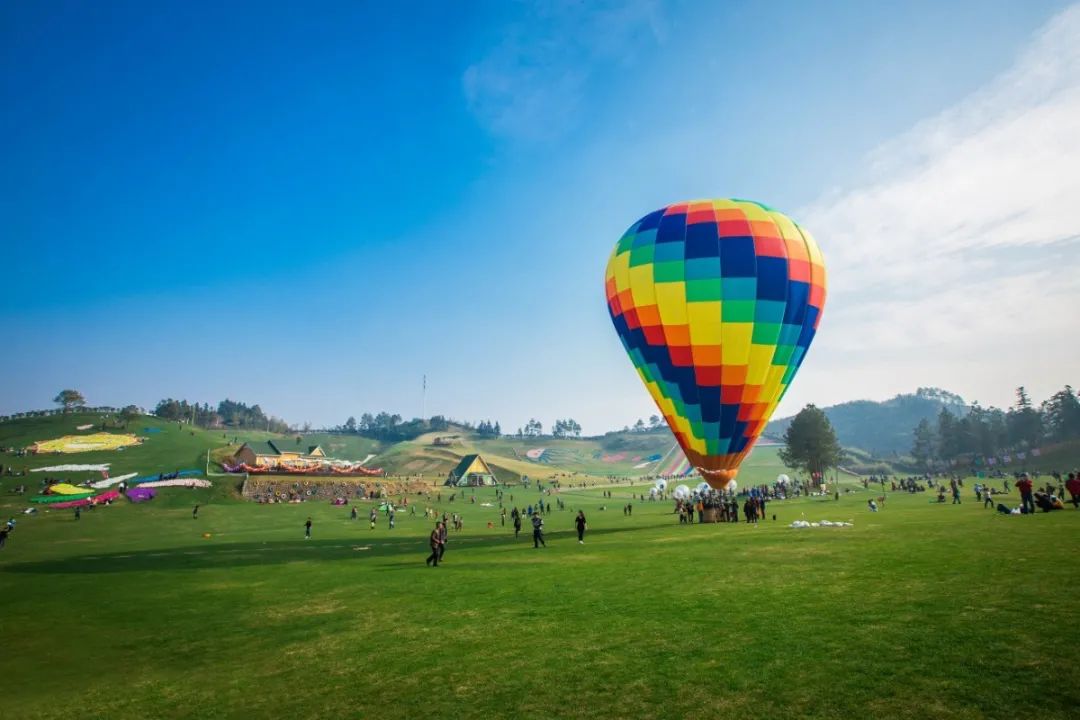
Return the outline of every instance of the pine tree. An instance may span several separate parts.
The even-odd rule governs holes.
[[[842,459],[843,452],[830,421],[822,410],[811,404],[807,406],[797,414],[785,432],[784,437],[785,446],[779,450],[779,457],[788,467],[805,471],[812,475],[817,474],[822,478],[827,470],[838,466]]]
[[[914,429],[914,443],[911,452],[915,460],[922,469],[929,469],[930,463],[934,455],[935,438],[933,429],[927,419],[923,418]]]

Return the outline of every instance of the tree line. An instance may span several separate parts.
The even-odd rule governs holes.
[[[187,422],[200,427],[211,428],[223,426],[236,429],[256,429],[279,433],[288,433],[291,429],[288,423],[281,419],[266,414],[258,404],[251,405],[227,399],[219,402],[215,408],[208,403],[192,403],[188,401],[168,398],[159,401],[152,413],[159,418],[179,422]]]
[[[571,418],[557,419],[551,426],[548,436],[556,438],[580,437],[582,432],[581,425]],[[517,430],[516,437],[521,438],[537,438],[545,435],[542,422],[532,417],[525,425]]]
[[[1067,385],[1036,407],[1023,385],[1015,390],[1016,403],[1006,410],[993,407],[984,408],[975,402],[963,416],[952,412],[947,408],[942,408],[934,422],[924,419],[915,426],[911,455],[921,468],[929,468],[936,463],[947,464],[954,460],[972,456],[988,457],[1001,453],[1029,450],[1045,444],[1080,439],[1080,399],[1072,387]]]
[[[648,423],[639,417],[633,426],[625,425],[620,432],[629,433],[645,433],[663,429],[663,418],[657,415],[653,415],[648,418]]]
[[[358,435],[386,442],[396,442],[414,439],[425,432],[446,430],[450,423],[442,416],[434,416],[426,421],[420,418],[414,418],[405,422],[400,414],[381,411],[377,413],[364,412],[359,419],[351,415],[343,425],[333,429],[339,432]]]

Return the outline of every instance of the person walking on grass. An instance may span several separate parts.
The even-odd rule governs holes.
[[[193,519],[197,520],[198,518],[199,505],[197,504],[196,504],[193,509],[193,516],[192,514]]]
[[[310,540],[311,534],[312,521],[310,517],[308,517],[304,525],[305,531],[305,540]]]
[[[375,507],[372,507],[369,515],[370,529],[373,530],[375,529],[377,520],[377,511]]]
[[[441,523],[437,521],[435,527],[430,534],[429,539],[429,545],[432,553],[427,557],[425,562],[428,567],[437,567],[440,555],[441,539],[441,532],[440,534]]]
[[[351,510],[350,517],[353,521],[357,520],[358,516],[358,511],[356,506],[354,505]]]
[[[1070,472],[1065,483],[1065,488],[1068,492],[1070,496],[1070,501],[1074,506],[1074,508],[1080,509],[1080,473]]]
[[[6,526],[0,529],[0,549],[4,548],[6,544],[6,541],[10,532],[10,531]]]
[[[395,526],[395,512],[393,508],[391,508],[388,513],[389,530],[393,530]]]
[[[1035,505],[1033,495],[1033,484],[1027,473],[1023,473],[1020,478],[1015,484],[1021,496],[1021,509],[1023,513],[1030,514],[1035,514]]]
[[[546,548],[546,543],[544,539],[542,530],[543,526],[543,520],[539,514],[534,514],[532,518],[534,549],[539,548],[541,544]]]
[[[585,531],[587,527],[586,519],[583,511],[579,510],[575,519],[575,523],[577,531],[579,544],[583,544],[583,539]]]
[[[445,551],[448,540],[448,530],[445,519],[439,527],[439,561],[442,562],[445,554]]]

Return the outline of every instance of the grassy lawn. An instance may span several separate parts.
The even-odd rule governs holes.
[[[969,483],[961,506],[931,504],[927,495],[890,494],[882,513],[866,511],[867,492],[853,486],[839,501],[812,497],[770,504],[764,524],[679,526],[668,503],[636,502],[630,518],[620,508],[647,486],[621,486],[562,491],[570,509],[548,516],[548,548],[535,550],[525,530],[519,540],[501,526],[492,489],[431,503],[441,511],[462,513],[465,531],[452,533],[444,567],[424,567],[429,521],[402,511],[393,531],[381,517],[378,529],[348,518],[348,509],[320,503],[263,506],[236,501],[232,478],[216,478],[214,490],[169,489],[145,505],[118,504],[85,512],[78,522],[68,510],[23,517],[0,555],[0,688],[5,715],[28,718],[475,717],[672,718],[1071,718],[1080,704],[1071,672],[1080,662],[1080,632],[1074,622],[1080,513],[1072,509],[1033,517],[1002,517],[975,503]],[[115,471],[157,471],[188,455],[194,465],[214,438],[164,426],[142,446],[110,455]],[[782,468],[774,449],[760,448],[740,478],[743,484],[772,480]],[[22,477],[0,480],[0,516],[27,507],[9,491]],[[854,527],[793,530],[786,525],[796,519],[854,520]],[[583,546],[573,536],[572,509],[585,509],[590,528]],[[97,453],[32,459],[33,466],[63,462],[98,462]],[[538,493],[515,488],[514,505],[536,502]],[[309,515],[314,522],[313,540],[304,541],[302,524]],[[194,501],[203,504],[198,521],[190,516]],[[21,427],[26,437],[50,429]]]
[[[1066,511],[1033,517],[1000,517],[970,501],[959,507],[931,505],[925,496],[890,496],[883,513],[864,511],[866,494],[773,503],[764,525],[677,526],[667,503],[638,503],[629,519],[620,512],[631,490],[619,487],[610,501],[594,490],[563,494],[570,506],[586,509],[591,527],[583,547],[573,539],[570,510],[549,517],[549,548],[537,550],[499,525],[490,490],[478,492],[476,504],[443,498],[440,508],[464,514],[465,531],[452,534],[444,567],[425,568],[427,521],[402,513],[394,531],[348,520],[347,509],[318,504],[265,506],[214,500],[193,521],[188,491],[175,490],[145,506],[120,505],[87,512],[79,522],[63,511],[22,520],[0,557],[3,705],[18,717],[492,717],[523,709],[535,717],[1074,717],[1080,698],[1068,671],[1080,661],[1080,633],[1072,621],[1079,571],[1075,561],[1080,512]],[[855,519],[854,528],[790,530],[786,523],[803,516],[809,519]],[[314,539],[303,541],[302,522],[311,515]],[[538,497],[514,490],[518,505]]]

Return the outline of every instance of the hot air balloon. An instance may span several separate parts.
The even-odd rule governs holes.
[[[677,203],[651,213],[634,223],[616,244],[606,269],[605,290],[611,318],[624,347],[692,466],[712,488],[724,489],[732,480],[786,391],[803,360],[820,322],[826,294],[826,275],[822,255],[811,235],[787,216],[760,203],[735,198]]]

